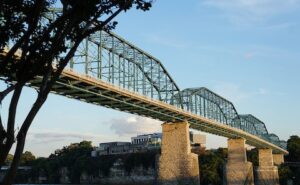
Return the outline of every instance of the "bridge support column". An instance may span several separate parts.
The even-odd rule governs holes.
[[[258,157],[259,159],[259,166],[256,171],[257,175],[257,185],[279,185],[279,181],[278,168],[275,166],[274,165],[273,158],[272,149],[259,149]]]
[[[226,176],[227,185],[254,185],[253,174],[253,170],[252,163],[247,161],[245,143],[245,139],[240,138],[238,139],[228,139],[228,159],[225,170]]]
[[[161,185],[178,185],[183,184],[196,185],[200,184],[199,174],[198,155],[191,153],[190,141],[189,134],[189,124],[186,122],[177,122],[175,123],[166,123],[162,124],[162,138],[161,155],[159,159],[159,170],[158,175],[159,181]]]
[[[282,165],[280,164],[284,163],[284,155],[282,154],[273,154],[273,159],[274,165]]]

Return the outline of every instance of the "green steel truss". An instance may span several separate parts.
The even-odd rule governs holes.
[[[175,94],[179,93],[179,88],[159,60],[121,38],[113,33],[101,31],[94,34],[89,38],[84,40],[77,51],[74,58],[70,61],[70,68],[74,70],[97,78],[117,86],[137,93],[146,96],[168,103],[172,103],[171,99]]]
[[[75,55],[70,62],[69,68],[77,73],[105,82],[118,88],[127,90],[137,95],[140,95],[172,105],[178,108],[215,121],[219,124],[230,126],[247,132],[284,149],[286,148],[286,142],[281,140],[274,134],[269,134],[264,123],[255,117],[249,114],[245,115],[239,115],[232,103],[219,95],[204,87],[198,88],[189,88],[181,91],[160,61],[146,52],[135,46],[119,36],[111,32],[99,31],[83,41],[80,45]],[[125,96],[106,89],[99,89],[99,87],[88,84],[82,81],[74,81],[74,78],[63,76],[61,78],[53,88],[53,92],[59,94],[72,98],[87,102],[136,114],[155,118],[163,121],[182,120],[187,120],[191,123],[191,127],[200,130],[228,137],[239,137],[238,132],[234,131],[235,135],[214,126],[208,124],[204,121],[200,122],[183,112],[179,113],[174,109],[169,110],[156,105],[155,101],[146,103],[131,97],[132,95]],[[45,22],[50,21],[61,11],[55,9],[52,14],[45,16]],[[256,140],[252,142],[249,138],[249,143],[258,146],[266,146],[261,144]],[[33,81],[29,85],[35,87],[40,83],[38,79]],[[246,135],[242,135],[242,137],[251,137]]]
[[[235,127],[239,127],[240,125],[238,115],[236,110],[232,103],[213,92],[205,87],[199,88],[191,88],[185,89],[176,94],[173,98],[174,105],[183,107],[183,109],[191,112],[219,122],[228,125]]]
[[[229,101],[219,95],[204,87],[198,88],[188,88],[181,91],[172,98],[173,105],[181,107],[185,110],[193,113],[216,121],[242,130],[257,136],[281,147],[286,149],[286,142],[281,140],[274,134],[269,134],[267,129],[264,123],[257,118],[250,114],[244,115],[239,115],[236,110],[232,102]]]
[[[239,116],[241,119],[241,129],[250,133],[254,135],[256,135],[262,138],[271,142],[272,143],[276,144],[276,145],[286,149],[287,145],[286,141],[280,140],[278,136],[272,133],[269,133],[266,127],[264,122],[263,122],[257,118],[250,114],[246,114],[248,115],[239,115]]]

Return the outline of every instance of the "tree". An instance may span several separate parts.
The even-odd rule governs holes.
[[[29,151],[26,151],[21,155],[20,164],[24,165],[28,165],[37,158]]]
[[[80,183],[80,177],[82,173],[82,172],[87,171],[90,165],[88,162],[91,157],[91,152],[93,148],[90,141],[83,141],[79,143],[74,143],[67,146],[60,150],[57,150],[52,158],[53,159],[58,159],[59,163],[58,162],[59,167],[58,168],[66,167],[68,169],[71,182],[76,184]]]
[[[251,149],[250,151],[247,151],[247,161],[252,162],[252,165],[255,166],[259,166],[258,151],[258,149],[257,148],[253,148],[255,149]]]
[[[291,136],[289,140],[287,142],[287,149],[289,153],[289,155],[287,157],[287,161],[292,162],[300,162],[300,137],[293,135],[295,136]]]
[[[280,184],[282,185],[286,185],[288,180],[291,179],[292,179],[293,175],[293,173],[290,168],[291,167],[289,167],[285,165],[280,165],[278,169]]]
[[[88,172],[89,174],[93,173],[97,173],[99,166],[95,161],[92,161],[91,152],[93,148],[90,141],[83,141],[79,143],[73,143],[69,145],[57,150],[47,158],[39,158],[31,162],[32,166],[31,178],[36,182],[39,176],[42,175],[47,177],[48,181],[47,183],[60,183],[59,181],[62,174],[59,172],[63,169],[67,169],[68,175],[72,183],[76,184],[80,184],[80,177],[83,172]]]
[[[12,163],[13,157],[13,155],[9,154],[8,155],[5,161],[5,165],[9,165],[8,166]]]
[[[200,176],[200,183],[205,185],[208,184],[217,185],[222,184],[223,174],[223,167],[225,163],[225,158],[227,158],[228,150],[220,147],[217,151],[204,151],[206,152],[199,156],[199,163],[201,171]]]
[[[295,135],[294,135],[290,137],[287,142],[287,149],[289,153],[287,157],[286,155],[286,161],[294,163],[292,162],[300,163],[300,137]],[[295,184],[300,184],[300,167],[294,166],[290,166],[290,171],[293,173],[289,174],[293,179]],[[286,169],[285,171],[287,171]]]
[[[7,121],[2,120],[0,114],[0,168],[4,163],[14,143],[16,143],[16,148],[11,166],[4,179],[3,183],[7,184],[11,184],[16,173],[24,147],[27,133],[33,120],[46,100],[52,87],[76,51],[83,39],[100,30],[111,30],[116,26],[116,22],[112,21],[120,12],[129,10],[133,7],[145,11],[149,10],[151,6],[151,0],[62,0],[18,0],[14,1],[8,0],[2,0],[0,3],[0,77],[9,85],[0,92],[0,103],[10,93],[12,93],[8,110]],[[18,103],[24,87],[29,81],[38,76],[42,78],[41,82],[37,89],[37,95],[26,117],[20,124],[20,128],[17,133],[15,128]],[[61,11],[53,13],[53,9],[58,5],[61,9]],[[46,16],[52,13],[51,19]]]

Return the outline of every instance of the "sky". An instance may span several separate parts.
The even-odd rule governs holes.
[[[156,0],[149,12],[142,12],[133,9],[117,17],[118,24],[114,32],[160,60],[181,89],[192,87],[206,87],[221,95],[233,103],[239,114],[252,114],[263,121],[266,125],[270,133],[275,133],[282,139],[288,139],[290,135],[300,135],[299,117],[300,105],[300,76],[299,72],[300,66],[300,0],[200,0],[178,1]],[[55,150],[69,144],[83,140],[91,140],[96,147],[100,142],[117,141],[130,141],[130,137],[139,134],[157,132],[161,131],[161,122],[147,118],[140,117],[56,95],[50,95],[45,104],[35,119],[28,135],[25,150],[30,150],[37,156],[47,156]],[[21,98],[21,103],[18,109],[17,126],[23,120],[37,93],[33,89],[26,88]],[[214,136],[207,135],[207,145],[210,149],[226,145],[226,139]],[[5,116],[8,102],[8,98],[1,107],[1,113]],[[5,84],[1,83],[0,88],[4,88]]]

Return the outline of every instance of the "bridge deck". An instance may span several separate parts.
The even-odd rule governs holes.
[[[276,153],[280,153],[287,154],[287,151],[271,143],[256,136],[239,129],[219,123],[215,121],[183,110],[169,104],[140,95],[121,88],[89,76],[80,74],[68,69],[65,69],[60,78],[54,86],[52,92],[61,95],[71,98],[98,105],[143,116],[149,117],[166,122],[183,121],[188,121],[191,128],[205,132],[229,138],[241,137],[246,139],[247,143],[258,148],[270,148]],[[31,82],[29,85],[34,87],[40,83],[40,79],[38,79]]]

